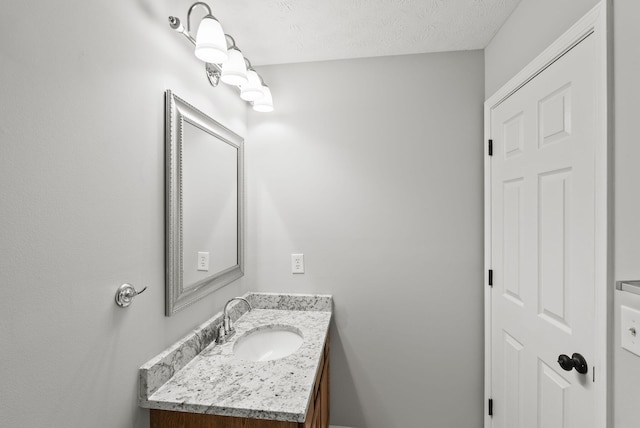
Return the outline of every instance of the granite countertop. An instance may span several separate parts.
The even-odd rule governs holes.
[[[232,309],[231,314],[236,333],[228,342],[221,345],[214,344],[215,326],[220,323],[221,313],[217,315],[177,343],[141,367],[140,372],[140,405],[145,408],[295,422],[304,422],[324,347],[332,314],[331,295],[303,295],[260,293],[249,293],[245,296],[255,309],[247,313],[245,304],[238,302]],[[233,346],[245,333],[260,329],[266,326],[275,326],[299,332],[304,339],[300,348],[292,354],[280,359],[258,362],[241,360],[233,355]]]

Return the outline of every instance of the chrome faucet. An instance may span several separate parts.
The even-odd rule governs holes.
[[[228,313],[229,306],[233,301],[238,300],[242,301],[246,303],[250,311],[252,310],[252,306],[247,299],[240,297],[235,297],[226,302],[224,307],[223,314],[223,320],[221,324],[218,329],[218,337],[216,343],[220,344],[224,343],[229,339],[235,334],[235,329]]]

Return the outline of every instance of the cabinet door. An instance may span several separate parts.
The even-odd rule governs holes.
[[[316,406],[312,424],[312,428],[321,428],[321,424],[320,426],[321,420],[320,404],[319,402],[320,398],[319,396],[316,400],[316,402],[317,406]]]
[[[330,411],[329,406],[330,402],[329,393],[329,358],[328,353],[325,357],[325,363],[324,368],[320,382],[320,390],[319,395],[320,403],[319,407],[315,412],[320,414],[320,428],[329,428],[329,419]]]
[[[303,424],[299,424],[300,428],[329,428],[329,340],[328,336],[324,350],[322,355],[315,382],[312,395],[312,399],[308,410],[306,420]]]
[[[300,423],[299,426],[301,428],[314,428],[314,418],[316,413],[315,408],[315,400],[312,399],[309,405],[309,410],[308,408],[306,419],[304,423]]]

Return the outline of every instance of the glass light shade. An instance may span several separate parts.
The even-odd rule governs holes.
[[[220,64],[228,59],[226,39],[222,28],[219,22],[211,15],[207,15],[201,21],[196,34],[196,41],[195,54],[197,58],[205,62],[216,64]]]
[[[247,73],[247,83],[241,86],[241,92],[240,96],[242,100],[249,101],[256,101],[264,96],[262,89],[262,86],[259,75],[253,70],[249,70]]]
[[[270,112],[274,110],[273,103],[272,95],[270,89],[266,86],[262,86],[263,93],[263,97],[253,102],[253,110],[260,112]]]
[[[222,82],[231,85],[243,85],[247,83],[247,70],[243,55],[237,48],[233,47],[228,52],[229,59],[223,64],[221,78]]]

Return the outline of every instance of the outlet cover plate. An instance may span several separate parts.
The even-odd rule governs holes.
[[[640,356],[640,311],[631,308],[626,306],[621,306],[621,346],[625,349],[639,356]]]
[[[291,254],[291,265],[292,273],[297,274],[304,274],[304,254]]]
[[[200,271],[209,271],[210,254],[209,252],[198,252],[197,270]]]

